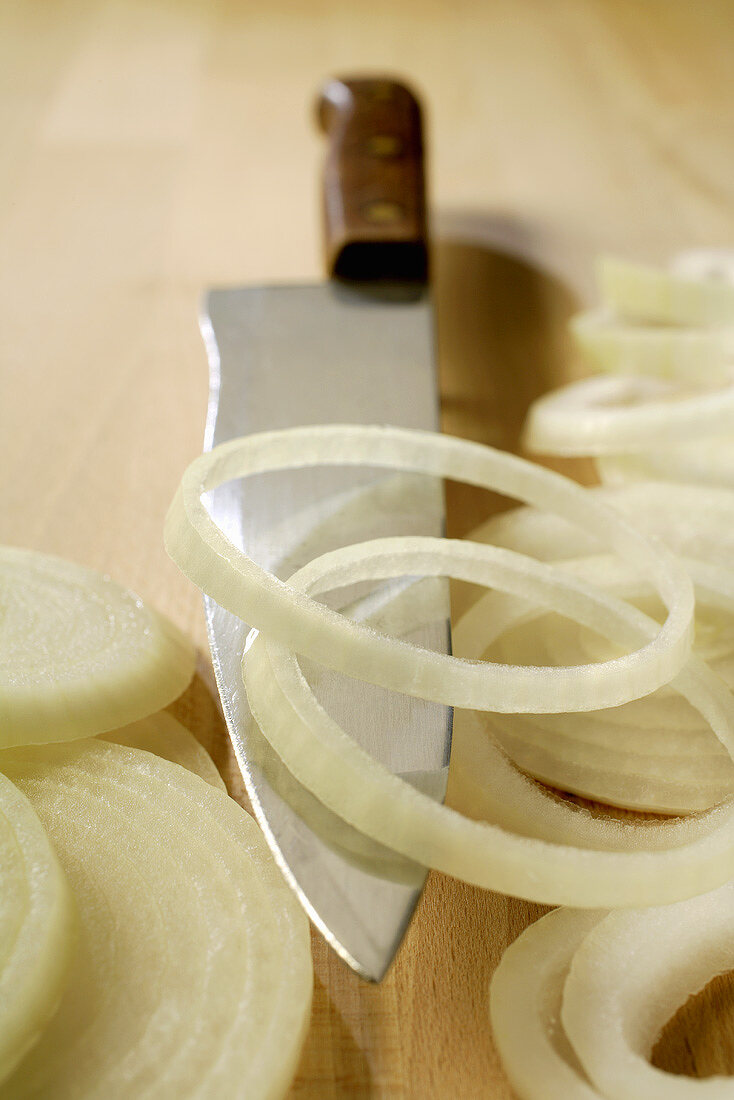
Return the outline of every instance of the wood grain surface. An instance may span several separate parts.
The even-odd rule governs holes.
[[[109,572],[164,610],[195,638],[201,650],[200,676],[176,708],[212,752],[240,795],[211,688],[200,597],[164,555],[162,520],[183,467],[201,448],[208,378],[195,318],[201,288],[208,284],[299,280],[320,277],[318,178],[323,149],[310,110],[324,76],[388,70],[421,89],[427,103],[444,430],[512,448],[528,400],[574,370],[563,327],[568,314],[593,295],[592,259],[602,249],[653,261],[692,245],[733,245],[734,9],[730,0],[608,0],[351,0],[242,0],[4,0],[0,7],[0,539],[56,553]],[[493,1048],[487,1020],[487,983],[502,950],[540,909],[432,875],[401,954],[381,987],[363,985],[314,937],[316,988],[312,1027],[292,1093],[293,1097],[478,1098],[509,1100],[511,1094]],[[732,1069],[730,984],[707,991],[670,1025],[655,1055],[660,1065],[701,1074]],[[494,503],[462,487],[450,487],[450,528],[461,534]]]

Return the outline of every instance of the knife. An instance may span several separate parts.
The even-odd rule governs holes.
[[[238,435],[310,423],[383,423],[438,430],[438,395],[433,350],[434,324],[428,279],[422,126],[419,103],[406,85],[387,78],[333,79],[322,90],[316,114],[329,143],[322,186],[328,282],[318,285],[212,289],[205,295],[200,322],[211,370],[205,450]],[[225,719],[251,803],[277,861],[317,928],[341,958],[364,978],[380,981],[397,951],[423,887],[426,871],[345,825],[295,781],[254,725],[248,710],[239,667],[249,627],[205,597],[208,637]],[[208,506],[214,519],[240,547],[283,580],[320,552],[386,534],[444,534],[443,486],[433,479],[374,470],[319,467],[261,475],[225,485],[209,495]],[[444,797],[451,737],[451,709],[386,691],[302,662],[322,704],[380,761],[438,800]],[[434,585],[422,600],[422,623],[407,638],[445,653],[450,647],[448,588]],[[328,602],[360,617],[387,606],[410,579],[340,591]]]

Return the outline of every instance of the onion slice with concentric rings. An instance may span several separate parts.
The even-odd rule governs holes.
[[[600,816],[536,784],[515,766],[489,735],[481,719],[471,712],[461,710],[455,716],[452,756],[446,800],[448,805],[476,821],[484,821],[522,835],[561,845],[574,845],[582,849],[623,852],[648,850],[656,851],[691,843],[709,833],[726,819],[729,810],[723,805],[705,813],[679,818],[659,819]]]
[[[274,1100],[287,1092],[309,1019],[312,973],[307,917],[280,872],[254,819],[223,793],[177,765],[125,746],[95,740],[6,750],[0,754],[0,766],[28,798],[49,834],[74,891],[80,918],[78,949],[60,1007],[38,1042],[4,1085],[4,1097],[54,1096],[54,1100],[107,1096],[136,1100],[143,1095],[175,1100],[182,1096],[241,1097]]]
[[[730,432],[725,435],[707,436],[682,442],[676,445],[630,453],[608,454],[595,456],[595,466],[600,479],[605,486],[622,486],[631,481],[667,479],[676,486],[690,487],[694,483],[704,488],[734,489],[734,433]]]
[[[211,757],[193,733],[166,711],[160,711],[136,722],[99,736],[103,740],[149,752],[158,757],[176,763],[222,791],[226,791],[226,786]]]
[[[482,718],[486,728],[525,772],[553,786],[613,805],[661,813],[688,813],[712,806],[733,793],[734,767],[721,743],[679,694],[667,689],[618,707],[583,714],[545,715],[487,715]],[[563,664],[610,657],[617,650],[597,633],[521,599],[492,591],[475,602],[453,631],[454,651],[465,657],[534,665]],[[734,572],[690,559],[684,559],[697,589],[697,651],[726,682],[732,683],[734,644]],[[648,586],[614,559],[596,556],[563,562],[563,567],[626,599],[644,597]]]
[[[58,558],[18,548],[0,546],[0,747],[84,738],[120,727],[165,707],[184,691],[194,674],[194,648],[175,625],[146,605],[133,593],[92,570]]]
[[[0,775],[0,1082],[4,1081],[36,1041],[57,1008],[67,978],[77,932],[75,904],[65,875],[40,820],[24,794],[5,775]]]

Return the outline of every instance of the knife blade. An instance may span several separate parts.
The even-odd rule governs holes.
[[[318,118],[329,140],[323,187],[327,266],[332,278],[320,285],[212,289],[205,297],[200,322],[209,362],[211,384],[204,449],[247,433],[311,423],[386,423],[437,430],[438,402],[433,347],[433,314],[428,281],[420,105],[407,87],[390,79],[330,80],[319,99]],[[362,977],[380,981],[397,951],[422,889],[426,871],[346,826],[296,782],[253,724],[241,681],[240,663],[249,627],[206,597],[205,606],[212,660],[227,726],[252,805],[278,863],[314,923],[337,953]],[[208,506],[214,519],[242,549],[283,579],[318,554],[340,545],[388,534],[444,534],[443,486],[433,479],[369,470],[320,467],[258,476],[224,486],[209,495]],[[440,801],[444,797],[451,737],[451,708],[426,703],[303,664],[322,704],[380,761]],[[429,613],[408,638],[445,653],[450,648],[448,588],[431,590]],[[389,602],[405,581],[342,590],[330,602],[362,617]]]

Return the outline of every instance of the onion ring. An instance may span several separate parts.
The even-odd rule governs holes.
[[[727,326],[734,323],[734,285],[728,280],[707,272],[705,268],[685,266],[681,274],[605,256],[599,264],[598,275],[604,301],[622,318],[639,321],[699,327]]]
[[[611,913],[590,930],[576,951],[564,987],[562,1015],[564,1031],[592,1081],[607,1100],[689,1100],[696,1097],[729,1100],[734,1094],[734,1080],[718,1077],[696,1080],[661,1071],[647,1061],[660,1031],[677,1008],[715,976],[734,967],[734,881],[715,891],[674,905],[624,913]]]
[[[714,388],[697,386],[695,390],[673,383],[647,377],[598,375],[568,384],[540,397],[530,407],[523,432],[523,442],[526,449],[535,453],[566,455],[597,455],[627,452],[647,452],[653,447],[677,447],[680,442],[734,429],[734,383]]]
[[[501,828],[469,820],[421,794],[370,757],[320,706],[301,672],[294,654],[285,647],[252,631],[242,669],[255,722],[294,776],[336,814],[368,836],[412,859],[481,886],[543,902],[594,908],[654,904],[687,896],[719,884],[731,874],[734,839],[734,805],[728,804],[714,814],[711,831],[663,852],[584,851],[508,833]],[[732,741],[731,725],[734,702],[722,683],[692,657],[680,679],[722,738]],[[402,540],[384,540],[349,549],[352,579],[416,570],[388,553],[379,569],[379,547]],[[311,563],[289,581],[317,591],[346,583],[345,551],[335,551]],[[446,540],[412,539],[412,543],[435,546],[434,570],[458,571],[450,548],[441,545]],[[621,603],[619,617],[640,624],[646,617]],[[481,558],[481,548],[470,544],[465,552]],[[358,573],[353,566],[358,552],[365,566]],[[429,568],[429,553],[425,553],[419,563],[422,570]],[[553,597],[562,604],[562,588]]]
[[[704,329],[634,324],[617,319],[611,311],[602,308],[580,313],[571,319],[569,327],[574,340],[587,361],[597,370],[618,374],[636,374],[668,379],[686,380],[700,385],[703,380],[709,383],[722,383],[730,380],[734,369],[734,329]]]
[[[603,1100],[584,1073],[561,1026],[560,1017],[564,983],[574,953],[590,930],[603,918],[605,912],[559,909],[546,915],[526,929],[504,953],[490,983],[490,1014],[494,1040],[510,1082],[521,1100]]]
[[[642,699],[599,712],[555,716],[485,715],[484,724],[521,769],[546,783],[612,805],[661,813],[688,813],[712,806],[732,794],[734,768],[719,740],[706,725],[696,720],[689,705],[670,687]],[[551,663],[570,664],[594,655],[576,625],[516,598],[492,591],[474,603],[453,631],[454,651],[464,656],[535,665]],[[599,556],[564,562],[562,567],[588,579],[593,577],[608,590],[626,599],[643,596],[648,586],[616,560]],[[734,572],[700,562],[684,559],[695,584],[699,608],[708,603],[725,611],[730,622],[734,609]],[[697,654],[713,661],[713,670],[731,684],[731,655],[734,644],[730,630],[718,648],[704,632],[697,608]],[[608,658],[613,649],[608,645],[596,656]]]
[[[639,530],[666,543],[675,553],[731,569],[734,558],[734,491],[720,487],[674,484],[664,480],[647,480],[622,485],[594,487],[586,491],[633,519]],[[473,540],[506,547],[545,561],[575,558],[601,552],[602,544],[592,533],[580,532],[574,526],[541,508],[519,507],[492,517],[472,531],[469,537]]]
[[[650,577],[670,614],[638,660],[650,662],[651,669],[665,652],[669,675],[673,666],[680,668],[689,649],[693,610],[693,590],[688,576],[673,556],[638,533],[634,528],[569,479],[488,447],[445,436],[406,429],[334,425],[262,433],[226,443],[197,458],[188,468],[166,518],[165,541],[169,553],[182,570],[220,605],[269,635],[328,667],[359,679],[449,705],[496,709],[497,700],[485,666],[425,650],[375,632],[324,607],[262,569],[232,544],[208,514],[201,496],[224,482],[256,472],[309,465],[366,465],[414,471],[453,478],[511,494],[530,503],[536,503],[576,524],[586,522],[593,525],[597,536]]]
[[[727,435],[707,436],[654,450],[632,453],[600,455],[594,459],[597,472],[604,485],[618,486],[632,480],[646,480],[665,479],[677,483],[695,483],[707,487],[734,489],[734,436],[731,432]]]

